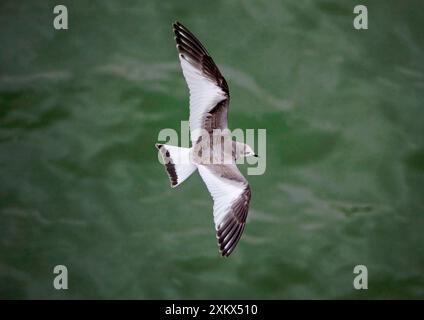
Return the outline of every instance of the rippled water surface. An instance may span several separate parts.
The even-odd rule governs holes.
[[[0,9],[0,298],[374,298],[422,298],[424,293],[424,207],[423,194],[424,172],[424,4],[420,1],[362,1],[369,9],[369,30],[357,31],[352,27],[354,1],[260,1],[124,1],[62,1],[69,9],[69,31],[55,31],[52,26],[54,1],[1,1]],[[225,260],[218,255],[212,220],[212,201],[198,173],[176,189],[171,189],[163,168],[158,162],[154,143],[161,128],[179,128],[179,121],[188,119],[188,93],[178,62],[171,25],[176,19],[184,23],[201,39],[224,73],[231,90],[230,128],[267,128],[267,170],[263,176],[248,176],[253,193],[246,230],[234,254]],[[65,264],[69,271],[69,290],[53,290],[53,266]],[[353,290],[353,268],[360,263],[368,267],[369,290]]]

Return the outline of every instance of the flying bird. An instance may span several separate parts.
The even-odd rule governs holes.
[[[248,182],[238,169],[235,162],[240,157],[257,156],[251,147],[243,143],[230,140],[229,148],[218,148],[215,143],[212,143],[215,132],[220,132],[219,141],[229,137],[227,120],[230,97],[228,85],[209,53],[197,38],[184,26],[176,21],[173,25],[176,44],[183,73],[190,92],[189,105],[189,116],[190,136],[192,147],[186,148],[162,144],[155,144],[163,159],[172,187],[178,186],[190,176],[197,169],[213,199],[213,215],[219,249],[222,256],[229,256],[234,250],[244,230],[251,197],[251,191]],[[224,157],[231,160],[223,161]]]

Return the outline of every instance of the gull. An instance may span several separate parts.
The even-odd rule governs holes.
[[[252,148],[246,144],[232,140],[228,130],[227,120],[230,95],[227,83],[208,52],[196,37],[184,26],[178,22],[174,22],[173,27],[175,39],[183,74],[189,89],[189,118],[190,136],[192,147],[186,148],[162,144],[155,144],[162,159],[172,187],[178,186],[190,176],[197,169],[214,201],[213,214],[219,250],[222,256],[228,257],[234,250],[244,230],[251,197],[251,190],[248,182],[238,169],[235,161],[242,157],[253,156],[257,157]],[[216,141],[220,142],[225,141],[230,143],[224,143],[224,148],[217,147]]]

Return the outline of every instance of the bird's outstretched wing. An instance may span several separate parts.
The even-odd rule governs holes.
[[[185,27],[180,22],[175,22],[173,25],[181,66],[190,92],[190,116],[189,120],[192,143],[196,143],[201,135],[201,130],[204,129],[210,132],[214,129],[227,129],[227,117],[229,101],[229,89],[226,81],[211,57],[207,51],[197,38]]]
[[[198,165],[199,172],[209,191],[214,201],[213,211],[215,227],[217,233],[218,245],[222,256],[228,256],[232,253],[238,242],[243,232],[245,225],[248,212],[251,195],[250,188],[247,181],[240,172],[235,164],[223,165],[219,164],[213,165]]]

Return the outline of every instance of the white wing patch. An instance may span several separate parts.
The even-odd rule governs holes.
[[[209,191],[214,201],[213,211],[215,227],[217,234],[218,244],[220,251],[223,256],[229,256],[236,246],[244,230],[251,194],[247,182],[238,170],[235,164],[233,165],[226,165],[216,169],[217,167],[200,165],[198,167],[199,172]]]
[[[180,54],[179,55],[184,76],[188,85],[190,94],[190,115],[189,119],[192,144],[195,143],[201,135],[201,131],[205,114],[215,107],[218,103],[227,98],[227,94],[209,78],[202,74],[202,72],[191,64]]]

